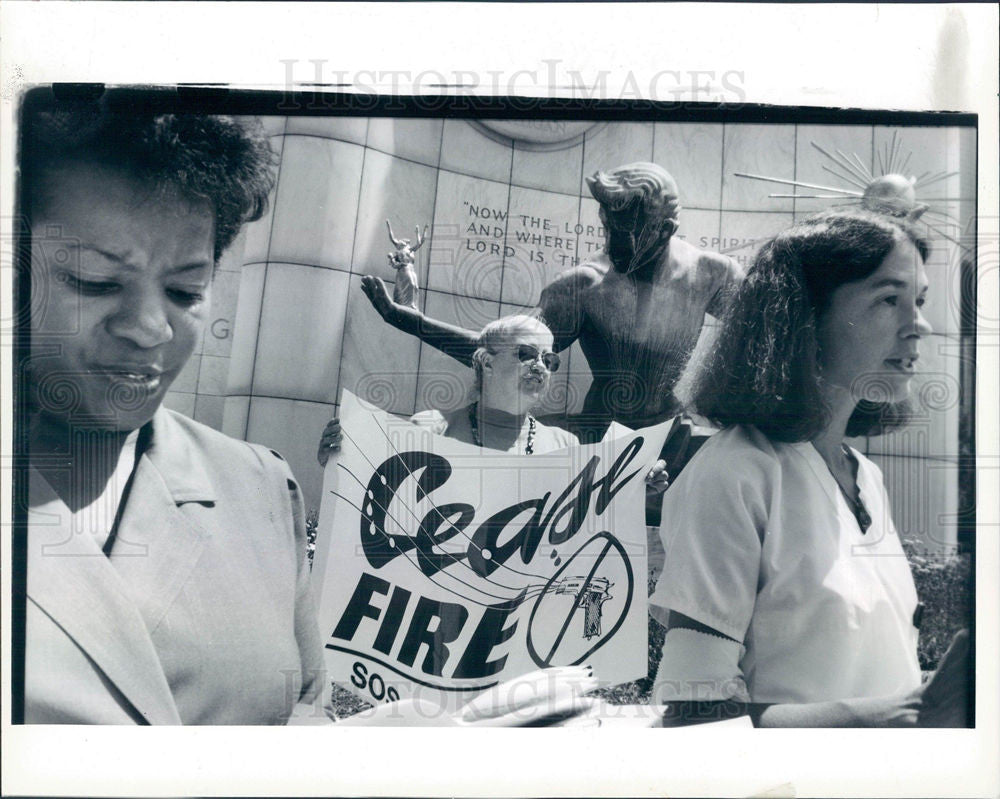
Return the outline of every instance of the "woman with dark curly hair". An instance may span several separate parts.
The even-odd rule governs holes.
[[[661,529],[666,552],[664,569],[651,600],[651,611],[668,627],[653,699],[667,705],[664,724],[689,723],[748,711],[757,726],[960,726],[964,723],[967,634],[961,633],[932,679],[922,686],[916,651],[917,596],[877,466],[844,442],[847,436],[876,435],[902,423],[921,339],[932,331],[920,311],[925,301],[927,242],[904,221],[862,212],[830,212],[803,221],[764,245],[734,299],[714,349],[701,368],[694,396],[695,408],[724,429],[700,450],[666,495]]]
[[[282,456],[271,450],[228,437],[161,406],[167,391],[194,351],[208,314],[215,264],[245,222],[261,217],[273,182],[271,149],[259,133],[228,117],[110,112],[99,105],[30,114],[25,130],[22,166],[31,245],[30,293],[30,349],[19,403],[26,429],[27,561],[24,714],[26,723],[127,724],[268,724],[324,721],[329,693],[306,556],[306,536],[299,488]],[[586,709],[592,677],[581,667],[544,675],[532,696],[533,710],[506,718],[476,716],[490,725],[527,723],[546,713],[549,693],[574,685],[573,709]],[[383,706],[367,723],[456,724],[455,718],[431,710]]]
[[[298,488],[284,460],[268,449],[232,439],[163,407],[163,398],[197,346],[209,310],[214,266],[244,223],[262,215],[272,183],[272,155],[266,139],[231,118],[113,113],[99,106],[36,113],[26,121],[22,166],[32,250],[30,352],[23,396],[28,440],[28,559],[25,658],[25,720],[29,723],[250,724],[285,723],[297,702],[312,703],[321,693],[322,654],[308,587],[303,519]]]

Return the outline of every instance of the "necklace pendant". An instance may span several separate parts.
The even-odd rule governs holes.
[[[866,509],[863,506],[858,508],[857,518],[862,534],[866,534],[872,523],[872,519]]]

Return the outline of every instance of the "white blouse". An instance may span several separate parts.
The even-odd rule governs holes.
[[[665,623],[669,609],[677,611],[743,644],[732,645],[729,677],[743,680],[751,702],[763,703],[799,703],[890,695],[919,686],[921,675],[916,653],[917,631],[913,623],[917,597],[910,569],[892,521],[880,470],[856,450],[860,496],[873,521],[864,534],[823,460],[811,443],[774,443],[755,428],[737,427],[722,431],[706,443],[665,495],[661,533],[666,553],[664,569],[649,603],[652,614]],[[680,657],[669,649],[705,641],[705,657],[717,657],[723,638],[668,635],[657,685],[671,684],[671,700],[705,698],[689,668],[670,664],[693,662],[689,652]],[[719,669],[715,664],[705,670],[717,680]]]
[[[466,407],[446,414],[436,410],[427,410],[419,412],[408,419],[411,423],[430,430],[435,434],[447,436],[473,445],[474,441],[468,415],[468,408]],[[540,454],[577,446],[581,443],[574,434],[555,426],[546,425],[536,420],[536,428],[533,443],[533,453]],[[517,437],[507,452],[523,454],[527,445],[529,428],[526,422]]]

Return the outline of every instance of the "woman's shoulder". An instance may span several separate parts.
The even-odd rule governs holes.
[[[212,478],[232,482],[246,479],[249,473],[260,474],[290,472],[286,461],[280,453],[263,445],[234,438],[178,412],[163,407],[154,419],[155,440],[161,436],[166,438],[172,448],[196,455],[200,464],[213,472]]]
[[[436,435],[444,435],[451,425],[453,418],[458,411],[450,413],[445,413],[435,409],[428,409],[417,413],[409,418],[410,423],[429,430]]]
[[[751,482],[769,482],[783,469],[797,445],[774,441],[753,426],[737,425],[715,432],[685,466],[678,479],[699,480],[728,480],[742,483]]]
[[[536,420],[538,433],[547,440],[545,449],[551,451],[579,446],[580,442],[579,438],[573,433],[555,425],[546,424]]]
[[[183,440],[187,446],[205,450],[208,457],[218,456],[224,458],[249,454],[249,449],[253,445],[225,434],[180,412],[161,407],[154,418],[154,444],[159,442],[162,436],[168,438],[171,442]]]
[[[708,441],[699,449],[698,456],[714,459],[730,459],[734,457],[747,457],[762,461],[780,458],[782,452],[788,445],[771,439],[755,427],[747,425],[737,425],[720,430],[710,436]]]
[[[238,506],[240,518],[254,519],[245,526],[246,535],[264,535],[268,540],[275,529],[284,530],[289,536],[286,540],[299,539],[298,548],[304,547],[305,524],[300,486],[284,457],[278,452],[266,446],[237,439],[173,411],[162,408],[154,419],[153,462],[168,485],[182,485],[193,480],[206,482],[222,507],[235,514],[234,507]]]

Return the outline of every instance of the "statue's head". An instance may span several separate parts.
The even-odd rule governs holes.
[[[677,184],[669,173],[658,165],[647,162],[637,162],[622,166],[608,172],[599,171],[586,179],[589,190],[600,205],[600,217],[605,228],[608,254],[615,268],[627,274],[658,258],[679,226],[678,217],[680,208]]]

